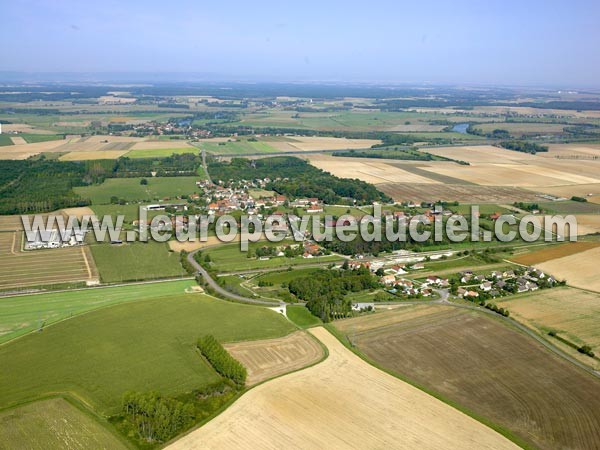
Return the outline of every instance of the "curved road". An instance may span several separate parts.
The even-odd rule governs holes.
[[[278,307],[277,303],[260,300],[242,296],[229,292],[218,284],[198,262],[194,259],[194,255],[202,249],[198,249],[189,253],[187,257],[188,262],[195,268],[198,274],[200,274],[209,286],[222,296],[239,302],[274,307]],[[282,302],[279,304],[286,304]]]

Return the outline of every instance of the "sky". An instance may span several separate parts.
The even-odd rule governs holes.
[[[600,4],[599,0],[577,1],[534,0],[474,1],[369,1],[339,0],[215,1],[144,1],[19,0],[2,2],[0,37],[2,48],[0,71],[51,72],[97,72],[198,73],[219,79],[275,81],[320,81],[485,84],[574,87],[600,87]]]

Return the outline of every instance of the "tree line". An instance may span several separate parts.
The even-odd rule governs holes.
[[[197,346],[202,354],[219,374],[231,380],[238,385],[244,385],[247,375],[246,369],[241,363],[231,356],[217,340],[211,335],[207,335],[198,339]]]

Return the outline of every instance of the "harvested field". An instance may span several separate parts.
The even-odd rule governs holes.
[[[377,188],[391,197],[396,201],[413,201],[418,202],[435,200],[456,201],[463,203],[512,203],[516,201],[534,201],[539,200],[534,193],[520,188],[507,186],[488,186],[445,184],[382,183],[377,185]]]
[[[578,345],[590,345],[595,350],[600,349],[600,328],[598,324],[600,320],[600,294],[569,287],[562,287],[549,290],[543,290],[528,294],[503,298],[498,304],[510,310],[512,317],[546,336],[550,330],[554,330],[561,336]],[[599,363],[584,355],[585,363],[598,365]]]
[[[420,176],[442,183],[447,184],[451,184],[466,185],[473,184],[460,179],[449,176],[434,173],[426,170],[427,164],[428,163],[424,163],[417,165],[419,163],[411,163],[401,162],[393,163],[389,162],[388,165],[399,168]]]
[[[445,167],[433,166],[432,170],[438,173],[449,175],[479,184],[489,185],[490,184],[524,186],[538,186],[542,187],[575,184],[591,184],[600,182],[600,160],[588,161],[583,165],[577,160],[558,159],[551,157],[544,153],[533,155],[492,146],[488,145],[474,146],[428,148],[427,152],[436,155],[469,162],[472,166],[462,166],[453,174],[445,172]]]
[[[435,173],[463,179],[469,182],[482,185],[495,186],[543,187],[556,185],[597,183],[597,179],[566,170],[562,171],[558,168],[551,168],[540,165],[516,164],[472,164],[468,166],[451,166],[431,165],[425,169]]]
[[[259,385],[247,393],[219,416],[168,447],[172,450],[183,449],[259,448],[264,449],[299,448],[322,448],[469,449],[500,449],[517,448],[513,443],[485,426],[404,382],[371,366],[349,351],[323,327],[310,330],[329,350],[328,358],[315,366]]]
[[[600,215],[596,214],[577,214],[576,216],[578,227],[578,235],[582,235],[598,233],[600,232]]]
[[[286,141],[278,141],[268,142],[271,146],[284,151],[288,149],[297,151],[332,150],[357,149],[369,148],[374,145],[381,143],[381,140],[365,139],[353,139],[329,137],[294,136],[290,138],[286,138]]]
[[[0,434],[2,441],[1,445],[3,449],[5,444],[10,444],[10,448],[15,448],[37,450],[61,450],[112,449],[119,450],[128,448],[124,443],[98,421],[71,404],[63,398],[52,398],[54,399],[43,400],[0,412]]]
[[[0,159],[15,159],[13,160],[25,159],[31,156],[44,152],[60,151],[57,148],[65,144],[65,140],[55,140],[53,141],[47,141],[30,144],[7,146],[0,148]]]
[[[317,341],[309,336],[306,332],[299,331],[282,338],[259,341],[252,341],[229,344],[224,345],[228,352],[245,366],[248,372],[246,384],[251,386],[271,378],[303,368],[320,360],[324,354],[323,350]]]
[[[46,129],[41,129],[28,124],[2,124],[2,131],[6,133],[9,132],[15,132],[35,134],[51,134],[54,132]]]
[[[23,145],[27,144],[27,141],[21,137],[17,136],[12,136],[11,139],[14,145]]]
[[[398,161],[394,160],[341,157],[336,157],[329,155],[314,154],[306,156],[311,164],[336,176],[344,178],[357,178],[366,182],[374,184],[397,182],[409,183],[430,184],[440,183],[432,179],[418,175],[402,169],[397,165]],[[454,163],[439,162],[439,164],[456,166]]]
[[[435,155],[473,163],[489,163],[491,164],[500,162],[525,161],[531,161],[535,160],[535,156],[490,145],[474,145],[472,146],[462,146],[442,147],[426,148],[427,153]]]
[[[22,232],[1,232],[0,237],[0,290],[18,289],[35,286],[59,284],[74,282],[89,282],[98,280],[98,274],[88,246],[83,246],[64,248],[27,251],[21,251]]]
[[[0,231],[7,231],[22,230],[23,228],[21,217],[20,215],[4,215],[0,217]],[[46,220],[47,215],[44,215],[44,223]],[[31,217],[33,216],[28,216]]]
[[[176,240],[172,240],[168,241],[168,243],[170,250],[177,252],[185,251],[190,252],[202,248],[226,244],[226,243],[220,240],[215,236],[207,236],[206,241],[192,241],[180,242]],[[240,232],[234,242],[240,242],[242,235]],[[265,238],[267,237],[263,234],[260,239],[261,240],[267,239]],[[248,236],[249,240],[251,238]]]
[[[573,196],[587,197],[588,202],[600,204],[600,183],[595,183],[591,184],[569,185],[560,186],[544,187],[545,188],[540,187],[540,191],[559,197],[570,198]],[[592,194],[592,197],[587,195]]]
[[[549,152],[539,153],[539,156],[550,158],[562,157],[565,158],[580,158],[584,160],[594,157],[600,158],[600,145],[588,144],[549,144]]]
[[[600,278],[598,275],[598,269],[597,265],[600,260],[600,246],[592,249],[579,253],[547,261],[536,265],[537,268],[553,275],[559,279],[565,279],[568,284],[572,286],[595,291],[600,292]]]
[[[93,210],[89,207],[76,207],[72,208],[67,208],[60,210],[60,211],[66,219],[70,216],[74,216],[81,220],[82,216],[87,215],[93,215],[95,214]]]
[[[72,151],[65,154],[59,157],[59,160],[64,161],[80,161],[100,159],[116,159],[128,153],[128,150],[107,150],[105,151]]]
[[[511,258],[511,261],[520,264],[528,266],[567,256],[573,255],[600,246],[600,242],[581,242],[571,242],[563,244],[551,246],[543,249],[524,254]]]
[[[362,331],[356,329],[362,318],[336,322],[336,326],[367,356],[383,366],[479,415],[508,430],[531,446],[549,449],[587,449],[600,447],[600,381],[551,352],[536,341],[486,314],[452,307],[429,305],[392,311],[395,323],[383,318],[380,327],[375,319]]]

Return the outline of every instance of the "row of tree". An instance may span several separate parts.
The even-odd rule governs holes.
[[[246,368],[238,361],[230,355],[216,339],[213,335],[207,335],[198,339],[197,346],[201,353],[218,373],[234,382],[238,385],[244,385],[247,375]]]
[[[499,143],[501,147],[512,150],[525,153],[535,154],[539,152],[548,152],[548,146],[541,145],[534,143],[521,140],[513,140],[511,141],[503,141]]]

